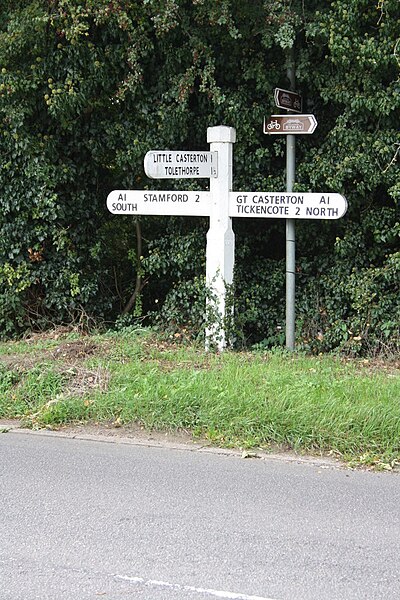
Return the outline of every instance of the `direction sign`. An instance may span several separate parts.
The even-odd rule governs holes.
[[[315,193],[305,193],[293,192],[291,180],[286,192],[258,192],[254,191],[232,192],[233,145],[236,140],[236,130],[230,127],[218,126],[207,128],[207,140],[210,145],[210,152],[150,151],[145,158],[145,169],[149,177],[171,178],[192,177],[210,177],[210,191],[113,190],[107,197],[107,208],[111,213],[121,215],[165,215],[209,217],[210,225],[207,235],[206,260],[206,283],[212,291],[208,303],[216,319],[206,328],[206,349],[214,345],[221,351],[227,345],[227,339],[224,324],[228,308],[226,300],[227,287],[232,283],[235,258],[235,238],[232,226],[232,217],[283,218],[289,223],[294,219],[340,219],[347,211],[347,200],[339,194],[327,192]],[[265,133],[312,133],[317,125],[314,115],[273,115],[264,126]],[[290,340],[294,337],[294,294],[294,288],[287,286],[287,324],[286,329],[287,347],[292,348]],[[287,261],[287,274],[294,280],[294,238],[287,238],[291,243],[290,250],[291,262]],[[220,167],[217,175],[217,158]],[[288,138],[288,146],[293,145]]]
[[[290,91],[278,88],[275,88],[274,93],[275,102],[277,107],[280,108],[298,113],[302,113],[302,97],[300,94]]]
[[[187,178],[206,178],[217,177],[217,152],[209,152],[169,151],[165,150],[163,151],[150,151],[145,155],[144,162],[144,169],[147,176],[154,179]]]
[[[312,134],[317,126],[317,122],[314,115],[310,114],[311,115],[295,115],[291,116],[287,115],[273,115],[269,117],[268,121],[264,120],[263,132],[266,134]]]
[[[210,192],[200,191],[162,191],[132,190],[114,190],[107,196],[107,207],[110,212],[114,214],[132,215],[164,215],[187,216],[209,216],[211,209],[211,196]]]
[[[341,194],[325,192],[327,193],[249,192],[229,192],[229,217],[251,217],[295,219],[339,219],[347,212],[347,201]]]

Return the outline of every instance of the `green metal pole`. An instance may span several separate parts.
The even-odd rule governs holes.
[[[295,347],[295,219],[286,219],[286,348],[293,351]],[[295,135],[287,135],[286,142],[286,188],[287,192],[292,192],[295,180],[295,162],[296,158],[295,147]],[[290,54],[287,73],[291,88],[295,92],[295,77],[294,54],[293,47]]]
[[[295,219],[286,219],[286,347],[291,350],[294,350],[295,344]],[[287,192],[292,192],[295,176],[295,135],[287,135]]]

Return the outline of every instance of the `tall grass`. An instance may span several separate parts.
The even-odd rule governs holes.
[[[131,335],[123,337],[111,336],[96,339],[98,344],[107,343],[107,353],[85,362],[86,367],[107,369],[110,375],[107,390],[88,389],[79,394],[68,393],[68,377],[56,370],[56,365],[48,363],[46,367],[11,376],[3,369],[0,373],[0,416],[21,416],[28,420],[32,414],[37,426],[87,420],[116,420],[120,423],[138,422],[149,428],[166,429],[185,429],[220,444],[245,447],[278,445],[304,451],[336,452],[346,458],[390,464],[400,459],[400,380],[398,372],[365,368],[358,362],[345,362],[330,356],[316,358],[282,352],[207,354],[195,347],[171,346],[152,337]]]

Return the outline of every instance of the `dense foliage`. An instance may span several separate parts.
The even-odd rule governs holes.
[[[297,309],[299,342],[315,351],[344,347],[356,353],[374,350],[399,338],[400,228],[398,210],[399,199],[400,15],[398,0],[338,0],[334,1],[255,0],[249,3],[232,0],[3,0],[0,8],[0,327],[3,337],[54,323],[88,320],[116,322],[136,289],[132,312],[135,318],[150,314],[153,321],[197,333],[201,328],[204,311],[204,288],[206,219],[141,217],[139,224],[134,218],[109,215],[104,204],[109,190],[165,187],[165,183],[146,180],[142,159],[149,149],[206,149],[206,126],[224,124],[236,127],[234,190],[284,190],[285,140],[276,135],[272,141],[261,133],[263,117],[274,112],[273,88],[289,86],[286,75],[291,48],[296,61],[296,83],[305,100],[304,112],[314,112],[319,124],[314,136],[297,137],[296,190],[342,192],[349,201],[349,211],[340,222],[306,221],[297,224]],[[237,238],[235,297],[237,340],[268,345],[281,344],[284,321],[284,221],[239,219],[233,223]],[[179,189],[203,186],[202,180],[166,182]]]

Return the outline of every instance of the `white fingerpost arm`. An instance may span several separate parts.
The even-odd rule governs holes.
[[[236,140],[236,129],[225,126],[216,126],[207,128],[207,141],[210,145],[210,152],[218,152],[218,177],[210,179],[211,206],[210,221],[210,226],[207,236],[206,263],[206,283],[210,293],[208,308],[215,314],[216,322],[206,327],[206,348],[215,345],[220,351],[224,349],[227,343],[224,325],[226,313],[226,287],[233,282],[235,239],[232,227],[232,219],[229,215],[229,194],[232,188],[233,144]]]

